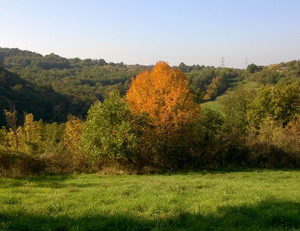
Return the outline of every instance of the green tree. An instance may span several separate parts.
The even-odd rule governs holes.
[[[83,129],[83,146],[90,155],[104,157],[102,158],[117,159],[125,159],[131,163],[134,163],[134,157],[138,150],[139,135],[134,126],[135,116],[132,115],[126,103],[122,100],[120,95],[117,91],[113,91],[103,103],[97,102],[89,108],[87,119]]]
[[[283,128],[286,125],[294,118],[296,114],[300,113],[300,89],[299,85],[293,84],[285,86],[266,86],[260,89],[260,90],[255,98],[251,103],[247,112],[247,117],[249,124],[257,126],[265,119],[269,117],[274,119],[276,122],[280,123]]]
[[[250,79],[258,82],[265,85],[270,84],[276,84],[280,79],[284,77],[284,74],[273,69],[264,69],[260,71],[253,74]]]
[[[225,125],[229,133],[234,134],[235,134],[240,137],[240,135],[244,135],[247,129],[248,122],[246,118],[247,118],[247,112],[249,108],[250,103],[251,103],[255,96],[255,91],[250,89],[248,89],[242,86],[236,88],[233,92],[225,96],[221,101],[224,109],[225,119]]]
[[[247,66],[246,70],[247,72],[252,74],[258,71],[259,71],[259,67],[258,66],[254,64],[251,64]]]

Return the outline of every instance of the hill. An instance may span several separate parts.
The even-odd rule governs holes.
[[[152,69],[153,66],[133,65],[127,65],[123,63],[119,63],[107,62],[103,59],[93,59],[65,58],[55,54],[43,55],[34,52],[12,48],[0,48],[0,62],[6,70],[4,76],[15,76],[10,78],[10,81],[18,77],[16,83],[11,82],[8,93],[2,88],[1,93],[3,108],[8,108],[7,94],[9,95],[10,108],[14,103],[17,110],[29,112],[33,112],[37,118],[41,118],[47,121],[64,121],[69,113],[80,117],[84,117],[91,104],[98,100],[103,101],[111,90],[116,88],[124,95],[129,87],[131,79],[139,73],[143,71]],[[223,111],[220,100],[231,92],[237,86],[243,85],[246,87],[256,86],[256,87],[268,84],[282,84],[300,81],[300,61],[292,61],[285,63],[275,64],[267,66],[258,66],[254,64],[250,64],[246,69],[223,68],[200,65],[194,65],[190,66],[182,63],[175,67],[186,73],[190,83],[190,89],[197,97],[197,101],[214,109]],[[27,90],[25,86],[29,86],[36,91]],[[16,90],[19,85],[23,86],[23,90]],[[23,91],[31,93],[27,96],[24,96]],[[32,97],[31,94],[38,95],[38,97]],[[0,123],[3,125],[3,115]],[[22,98],[19,94],[23,94]]]
[[[0,48],[0,63],[2,63],[2,77],[3,81],[2,89],[0,93],[3,99],[3,108],[14,107],[19,111],[32,112],[36,118],[41,118],[47,121],[64,121],[69,113],[83,118],[91,104],[98,100],[102,101],[111,90],[117,88],[124,93],[130,83],[130,79],[140,72],[150,67],[138,65],[133,65],[127,66],[122,63],[107,63],[102,59],[96,60],[88,59],[82,60],[77,58],[71,59],[67,59],[54,54],[44,55],[38,54],[34,52],[16,49]],[[12,89],[14,86],[18,87],[22,86],[22,90],[17,91]],[[3,114],[0,124],[3,125]],[[21,93],[25,97],[20,97]],[[4,91],[7,87],[8,92]],[[10,106],[7,105],[8,100]]]
[[[68,59],[52,53],[44,56],[34,52],[21,50],[16,48],[0,48],[0,60],[9,75],[13,74],[34,88],[43,89],[44,93],[48,90],[50,95],[58,95],[63,103],[58,110],[60,115],[58,120],[57,116],[45,115],[45,113],[38,113],[37,118],[42,118],[46,120],[61,121],[65,118],[67,114],[72,114],[83,118],[91,104],[98,100],[103,101],[111,90],[117,88],[123,94],[125,94],[129,86],[131,79],[144,70],[150,69],[154,66],[132,65],[127,65],[120,63],[107,62],[103,59],[83,59],[76,58]],[[190,88],[197,96],[198,102],[208,101],[223,93],[232,83],[241,79],[241,70],[236,69],[208,67],[197,65],[189,66],[181,63],[177,68],[186,73],[190,82]],[[18,106],[17,109],[33,112],[28,103],[22,107]],[[51,105],[58,105],[54,102],[46,102]],[[48,113],[58,113],[48,109]],[[10,100],[12,106],[15,100]],[[9,93],[13,94],[16,92],[12,91]],[[30,101],[35,100],[33,97]],[[30,103],[36,104],[34,101]]]
[[[50,88],[38,87],[31,83],[19,77],[19,76],[4,69],[0,69],[0,107],[2,110],[17,110],[19,113],[19,117],[22,117],[22,113],[33,113],[37,119],[43,119],[47,121],[64,121],[67,115],[65,111],[69,111],[70,103],[68,98],[55,92]],[[0,114],[0,125],[5,125],[5,120],[3,111]]]
[[[222,102],[225,97],[232,94],[237,87],[241,87],[245,89],[257,89],[263,86],[270,85],[279,85],[296,84],[300,84],[300,60],[294,60],[286,63],[274,64],[266,66],[258,66],[254,64],[250,64],[244,72],[243,74],[243,78],[239,79],[235,79],[236,81],[221,94],[211,100],[203,103],[202,105],[221,112],[223,114],[223,109]]]

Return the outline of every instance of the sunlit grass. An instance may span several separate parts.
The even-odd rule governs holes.
[[[73,175],[36,177],[24,179],[0,179],[0,230],[7,230],[293,230],[300,229],[300,171],[265,171],[259,170],[257,171],[235,172],[206,172],[165,175],[116,175],[112,176],[94,175]]]
[[[251,81],[245,80],[238,82],[232,88],[228,88],[223,94],[217,97],[216,98],[216,99],[209,101],[206,102],[201,104],[202,107],[205,108],[207,107],[211,109],[220,112],[223,116],[224,114],[224,108],[222,103],[222,99],[224,99],[227,95],[232,94],[235,87],[242,86],[245,88],[252,89],[256,89],[260,87],[261,86],[259,83]]]

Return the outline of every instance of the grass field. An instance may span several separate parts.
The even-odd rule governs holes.
[[[111,176],[86,174],[80,175],[47,176],[18,179],[0,178],[0,230],[58,230],[62,231],[71,230],[187,230],[300,230],[300,171],[251,170],[253,171],[204,172],[163,175],[115,175]]]
[[[223,94],[219,96],[215,99],[201,104],[202,107],[208,107],[212,109],[213,110],[219,111],[220,113],[224,115],[222,102],[221,102],[223,98],[230,94],[232,94],[234,88],[238,86],[244,86],[245,88],[252,89],[256,89],[260,87],[260,85],[256,82],[249,81],[245,80],[238,82],[234,87],[228,88]]]

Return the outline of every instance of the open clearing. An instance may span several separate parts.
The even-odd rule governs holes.
[[[250,170],[244,171],[182,173],[167,175],[116,175],[110,176],[82,174],[35,177],[18,179],[0,178],[0,230],[125,230],[300,230],[300,171]]]
[[[226,90],[223,94],[217,97],[216,98],[216,99],[209,101],[206,102],[201,104],[202,107],[208,107],[216,111],[219,111],[224,117],[224,107],[222,104],[222,100],[227,96],[233,93],[234,88],[235,88],[238,86],[242,86],[250,90],[251,89],[257,89],[261,86],[256,82],[244,80],[239,82],[238,82],[234,85]]]

